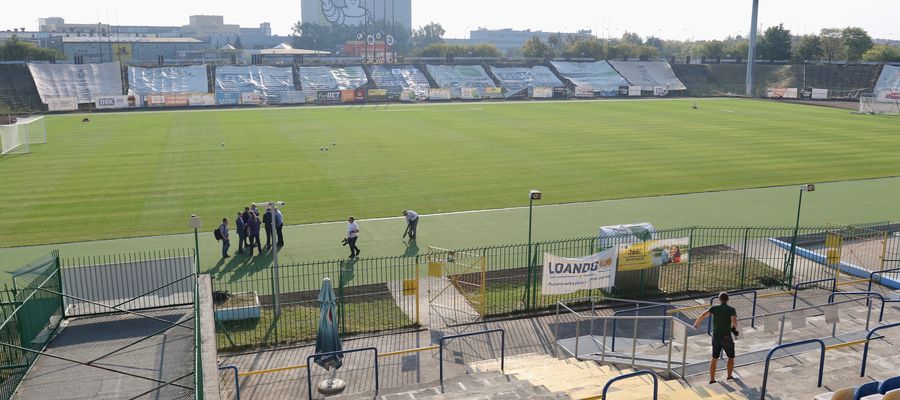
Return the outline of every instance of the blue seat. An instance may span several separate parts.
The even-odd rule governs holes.
[[[879,394],[885,394],[889,391],[897,389],[900,389],[900,375],[895,377],[889,378],[885,380],[879,385],[878,390]]]
[[[874,394],[879,394],[878,390],[880,382],[874,381],[858,386],[854,392],[851,400],[860,400],[864,397]]]

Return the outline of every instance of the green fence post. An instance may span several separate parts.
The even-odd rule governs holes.
[[[692,261],[694,257],[693,252],[693,241],[694,231],[695,227],[691,227],[689,233],[689,241],[688,245],[689,251],[688,250],[689,258],[688,256],[687,274],[686,285],[685,292],[690,291],[691,284],[691,279]]]
[[[339,322],[339,331],[343,337],[346,333],[346,325],[344,303],[344,281],[343,277],[344,269],[344,260],[339,263],[339,278],[338,301],[338,311],[340,324]]]
[[[746,228],[744,234],[741,266],[740,281],[740,290],[743,290],[745,286],[745,274],[747,254],[748,241],[748,237],[750,228]]]
[[[63,295],[65,292],[63,288],[63,280],[62,275],[61,264],[60,259],[58,254],[58,250],[54,250],[52,254],[53,254],[57,279],[58,289],[60,294],[58,296],[60,305],[61,315],[64,316],[65,314],[65,299]]]
[[[538,277],[537,260],[539,252],[536,250],[540,249],[540,243],[534,245],[535,249],[532,252],[532,258],[529,262],[532,270],[533,279],[532,284],[532,310],[536,309],[537,301],[537,283]]]
[[[531,292],[532,274],[532,269],[530,265],[530,251],[526,251],[526,276],[525,289],[522,300],[523,304],[523,311],[527,311],[530,307],[531,302],[531,298],[530,294]],[[530,245],[525,245],[529,247],[527,248],[530,249]]]

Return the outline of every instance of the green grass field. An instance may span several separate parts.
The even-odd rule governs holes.
[[[223,216],[230,217],[246,203],[276,198],[287,202],[287,224],[340,220],[351,214],[361,218],[396,216],[405,206],[426,213],[519,206],[526,191],[537,186],[547,193],[545,204],[767,186],[813,181],[834,181],[900,175],[900,130],[897,119],[853,115],[846,111],[761,101],[731,100],[702,101],[699,110],[689,108],[690,100],[493,104],[483,103],[355,108],[317,108],[97,114],[84,124],[79,114],[48,118],[49,144],[33,146],[31,154],[0,158],[0,201],[12,209],[0,221],[0,247],[154,235],[184,232],[187,216],[197,212],[210,227]]]

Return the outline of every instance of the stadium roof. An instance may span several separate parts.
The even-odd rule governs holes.
[[[62,39],[64,43],[107,43],[111,42],[122,43],[203,43],[203,41],[193,38],[180,38],[144,37],[108,37],[86,36],[83,37],[71,36],[69,37],[63,37]]]

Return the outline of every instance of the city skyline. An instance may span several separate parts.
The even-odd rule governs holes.
[[[746,35],[749,30],[750,1],[692,0],[678,3],[661,0],[648,0],[638,9],[630,3],[593,2],[584,0],[561,0],[539,10],[532,3],[508,0],[485,2],[470,0],[439,2],[435,0],[417,0],[412,2],[412,27],[438,22],[447,30],[446,38],[467,38],[469,31],[482,27],[490,29],[509,28],[569,32],[590,28],[599,37],[620,37],[625,31],[634,32],[643,37],[654,36],[666,39],[697,40],[719,39],[727,36]],[[94,1],[87,4],[55,0],[49,0],[39,3],[16,4],[17,12],[0,14],[0,29],[4,30],[24,27],[30,31],[36,30],[38,17],[61,17],[72,23],[89,23],[100,22],[115,25],[150,25],[183,26],[190,14],[222,15],[227,23],[256,28],[262,22],[271,22],[273,34],[286,35],[291,33],[291,26],[301,18],[300,0],[273,0],[265,3],[270,7],[249,7],[245,5],[201,0],[187,3],[170,0],[157,0],[151,8],[123,8],[122,3],[109,0]],[[900,9],[888,0],[859,0],[850,7],[835,0],[795,0],[786,4],[762,0],[760,6],[760,26],[765,27],[782,23],[795,34],[814,33],[825,27],[859,26],[867,30],[873,38],[900,40],[900,30],[895,23],[900,15]],[[630,16],[636,9],[644,13],[639,17]]]

